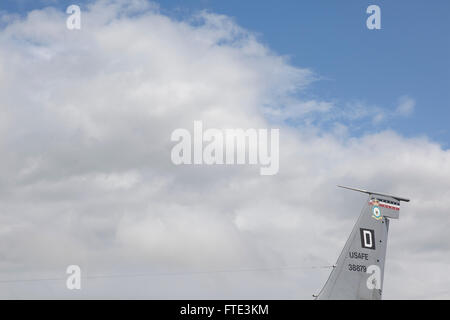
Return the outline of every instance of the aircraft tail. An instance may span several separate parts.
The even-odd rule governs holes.
[[[317,297],[317,299],[363,299],[376,300],[381,299],[383,286],[384,270],[389,224],[390,219],[399,219],[400,201],[409,202],[410,199],[364,190],[340,186],[340,187],[369,194],[368,201],[364,206],[360,215],[325,285]]]

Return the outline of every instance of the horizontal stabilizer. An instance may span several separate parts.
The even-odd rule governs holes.
[[[403,197],[402,197],[376,192],[360,189],[344,186],[338,185],[338,187],[360,192],[373,195],[378,195],[393,198],[399,201],[403,201],[408,202],[411,200]]]

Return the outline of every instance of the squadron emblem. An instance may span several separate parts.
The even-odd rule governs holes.
[[[379,201],[375,199],[371,201],[372,206],[373,204],[372,213],[372,217],[377,220],[383,219],[382,218],[381,211],[379,205]]]

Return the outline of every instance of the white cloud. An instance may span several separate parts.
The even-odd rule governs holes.
[[[176,128],[191,128],[194,120],[202,120],[206,126],[220,128],[257,128],[274,126],[267,119],[267,110],[286,109],[289,117],[300,117],[316,111],[323,115],[335,111],[330,102],[301,100],[295,97],[315,79],[311,71],[294,67],[258,42],[256,37],[227,17],[203,12],[189,21],[176,21],[160,14],[156,6],[140,1],[99,1],[82,14],[82,31],[70,31],[65,28],[65,14],[52,9],[34,11],[22,20],[15,20],[0,30],[0,149],[2,156],[0,171],[0,237],[0,275],[2,279],[53,276],[64,272],[67,265],[78,264],[89,274],[105,274],[255,268],[289,265],[324,265],[334,263],[364,201],[364,197],[334,188],[339,183],[400,194],[413,198],[401,213],[401,219],[391,224],[385,287],[385,298],[448,298],[450,279],[446,275],[450,261],[449,246],[450,152],[425,138],[407,139],[391,131],[375,133],[356,138],[347,136],[345,126],[336,121],[333,131],[328,132],[313,125],[294,129],[281,124],[286,114],[274,119],[280,129],[280,172],[277,176],[261,177],[256,166],[174,166],[170,160],[170,133]],[[90,280],[81,294],[85,297],[214,298],[308,298],[324,284],[329,270],[298,269],[285,271],[229,273],[159,277]],[[73,297],[61,282],[52,283],[0,284],[0,297]]]
[[[396,113],[401,116],[408,116],[412,114],[414,110],[416,102],[415,101],[415,100],[407,96],[403,96],[399,98],[398,105],[396,109]]]

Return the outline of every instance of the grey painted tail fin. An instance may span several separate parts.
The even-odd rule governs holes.
[[[344,188],[369,194],[368,200],[364,206],[360,215],[325,285],[316,299],[381,299],[382,295],[387,239],[390,219],[399,219],[400,201],[409,201],[409,199],[370,191],[346,187]]]

